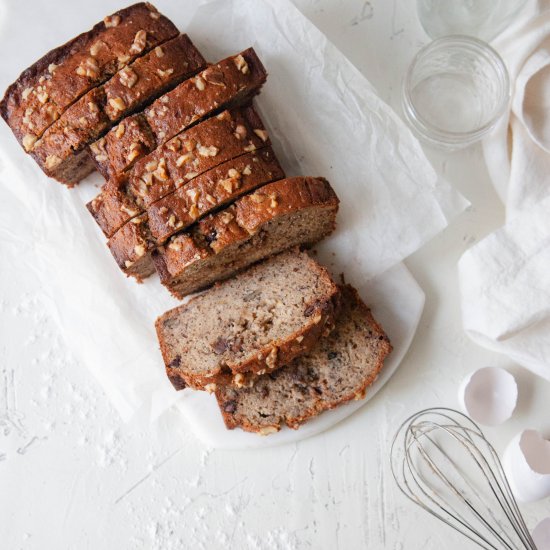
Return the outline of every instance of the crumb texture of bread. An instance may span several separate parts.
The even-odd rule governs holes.
[[[179,377],[187,387],[213,390],[215,385],[221,382],[239,386],[244,384],[247,372],[256,375],[275,370],[313,347],[318,339],[332,330],[339,306],[339,290],[327,271],[305,253],[295,249],[269,259],[194,298],[187,303],[165,313],[156,322],[157,333],[168,376],[172,381]]]
[[[100,146],[100,151],[105,152],[93,155],[98,169],[106,179],[115,177],[130,169],[133,164],[178,134],[208,117],[228,108],[235,108],[249,102],[260,90],[267,78],[267,72],[253,49],[249,48],[238,54],[211,65],[195,76],[187,80],[155,101],[142,113],[135,115],[133,134],[121,134],[117,126],[108,132]]]
[[[247,431],[267,435],[277,432],[284,424],[295,430],[303,423],[325,411],[354,399],[363,399],[369,386],[374,382],[392,348],[388,338],[369,310],[352,287],[344,286],[341,293],[341,312],[330,335],[321,339],[312,350],[297,358],[287,366],[258,378],[251,387],[235,388],[227,386],[217,386],[216,391],[217,401],[226,426],[230,429],[239,427]]]
[[[85,32],[63,45],[51,51],[23,72],[13,84],[9,86],[0,105],[0,114],[10,127],[18,140],[27,151],[53,122],[57,120],[72,104],[88,92],[108,79],[133,61],[159,45],[177,36],[179,32],[175,25],[155,9],[150,3],[137,3],[106,17],[89,31]]]
[[[268,184],[239,199],[232,205],[219,212],[206,217],[189,231],[175,235],[162,247],[153,252],[153,260],[162,282],[176,298],[180,298],[207,287],[216,282],[227,278],[249,265],[294,246],[311,246],[334,230],[339,201],[330,184],[323,178],[293,177]]]

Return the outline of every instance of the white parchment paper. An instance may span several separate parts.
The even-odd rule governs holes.
[[[400,119],[376,94],[367,79],[287,0],[252,0],[172,3],[167,0],[154,3],[188,34],[212,62],[253,44],[270,72],[269,80],[257,103],[272,136],[283,165],[289,174],[323,175],[331,181],[342,202],[336,233],[319,247],[320,255],[336,273],[345,272],[347,281],[358,284],[377,275],[401,261],[446,227],[450,220],[466,206],[466,201],[436,175],[419,145]],[[154,276],[141,286],[121,275],[104,244],[104,240],[83,204],[97,193],[100,179],[97,173],[72,191],[46,178],[20,148],[4,124],[0,130],[0,224],[1,268],[13,271],[13,277],[35,277],[40,280],[47,300],[77,358],[93,372],[124,419],[128,419],[139,410],[157,416],[178,398],[165,378],[153,326],[156,316],[176,304]],[[94,23],[95,18],[83,23],[82,13],[72,13],[69,0],[56,2],[55,11],[66,15],[63,28],[51,26],[52,47]],[[6,87],[26,65],[45,51],[37,52],[32,49],[9,57],[0,69],[1,85]],[[100,17],[120,7],[115,1],[97,1],[93,7]],[[44,18],[26,17],[25,31],[31,36],[46,24]],[[7,51],[10,32],[0,32],[0,45]],[[16,15],[8,13],[5,21],[16,21]]]

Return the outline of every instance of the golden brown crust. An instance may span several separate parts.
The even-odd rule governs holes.
[[[72,176],[71,169],[74,153],[82,150],[89,144],[107,131],[115,122],[151,101],[157,96],[199,70],[205,65],[205,61],[186,35],[181,35],[156,48],[120,71],[103,85],[93,89],[68,108],[46,131],[29,151],[46,174],[63,182],[73,184],[79,182]],[[106,153],[101,151],[101,142],[92,147],[94,158],[105,158]],[[118,135],[122,136],[126,130],[126,124],[124,120],[118,126]],[[159,51],[163,52],[162,57],[157,56]]]
[[[234,108],[246,103],[259,92],[267,77],[266,71],[253,49],[249,48],[241,53],[223,60],[207,68],[194,78],[189,79],[158,99],[139,116],[134,135],[116,138],[117,126],[106,135],[104,145],[107,155],[96,161],[99,171],[108,179],[128,170],[134,163],[176,135],[208,116],[227,108]]]
[[[13,84],[9,86],[0,105],[0,114],[9,125],[19,142],[23,143],[25,136],[31,136],[35,139],[75,101],[91,89],[108,79],[120,69],[159,44],[178,35],[178,29],[151,5],[146,3],[138,3],[121,10],[107,17],[88,31],[51,51],[23,72]]]
[[[368,387],[372,385],[377,378],[380,371],[383,367],[385,358],[392,352],[392,346],[382,327],[374,318],[370,310],[360,298],[356,290],[347,284],[342,290],[342,294],[351,299],[355,302],[354,309],[360,310],[372,334],[371,338],[377,342],[377,360],[376,367],[369,372],[360,385],[339,399],[329,402],[317,398],[312,406],[305,408],[299,416],[280,418],[278,422],[273,424],[260,426],[250,422],[243,416],[237,417],[226,409],[226,398],[223,391],[217,390],[216,396],[225,425],[229,430],[239,427],[246,431],[265,435],[279,431],[284,423],[292,429],[298,429],[300,425],[317,416],[324,411],[333,409],[352,400],[364,399]],[[285,369],[293,369],[292,364]],[[300,357],[295,361],[300,363]]]
[[[200,221],[193,231],[176,235],[170,239],[166,245],[158,249],[153,255],[153,260],[162,282],[178,298],[184,297],[174,288],[174,284],[193,263],[215,256],[226,248],[246,241],[256,234],[263,224],[278,217],[303,209],[320,206],[336,211],[339,203],[338,199],[331,186],[324,178],[294,177],[268,184],[253,193],[240,198],[232,205],[220,212],[209,216]]]
[[[109,181],[100,195],[90,203],[89,209],[105,234],[110,237],[125,223],[133,217],[143,212],[148,205],[189,183],[192,179],[208,170],[249,151],[260,149],[269,144],[269,140],[259,117],[252,106],[224,112],[199,124],[180,134],[135,164],[127,175]],[[113,208],[113,212],[98,212],[94,206],[94,202],[100,209]],[[106,191],[110,194],[109,201],[100,198]],[[262,132],[262,138],[257,135],[254,130]]]
[[[158,244],[162,244],[174,234],[187,228],[212,210],[217,209],[235,200],[244,194],[273,181],[283,179],[285,175],[270,146],[263,149],[246,154],[226,162],[193,179],[186,186],[179,188],[173,193],[154,203],[147,210],[151,234]]]

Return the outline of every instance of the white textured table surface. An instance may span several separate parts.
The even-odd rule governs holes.
[[[152,428],[139,421],[123,426],[89,373],[71,359],[70,342],[65,342],[41,307],[41,288],[14,265],[0,264],[0,549],[115,549],[138,548],[166,550],[178,548],[231,549],[415,549],[468,548],[463,539],[407,502],[397,493],[389,472],[388,444],[399,423],[409,414],[425,406],[457,406],[456,392],[459,382],[471,370],[488,364],[509,367],[520,381],[519,409],[505,426],[484,430],[499,450],[521,428],[534,427],[550,434],[549,400],[550,385],[470,342],[461,330],[456,263],[462,252],[501,224],[504,212],[490,185],[478,148],[451,155],[428,152],[434,164],[473,204],[447,231],[406,262],[427,295],[426,307],[416,339],[398,372],[368,406],[329,432],[294,445],[251,452],[211,452],[200,446],[174,411]],[[401,75],[411,58],[426,39],[415,19],[414,1],[299,0],[298,5],[365,74],[389,103],[398,107]],[[521,507],[531,528],[550,511],[549,500]],[[30,18],[56,8],[51,2],[28,0]],[[18,44],[31,39],[23,29],[9,26],[16,55]],[[0,10],[9,10],[12,0],[0,0]],[[98,19],[90,3],[86,5],[91,21]]]

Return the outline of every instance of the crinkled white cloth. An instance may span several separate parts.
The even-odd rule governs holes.
[[[541,8],[535,16],[500,36],[493,44],[502,56],[509,70],[513,86],[510,112],[493,134],[484,144],[486,162],[495,187],[506,206],[506,225],[473,247],[464,254],[459,263],[464,328],[475,341],[484,346],[503,353],[550,381],[550,7]]]

